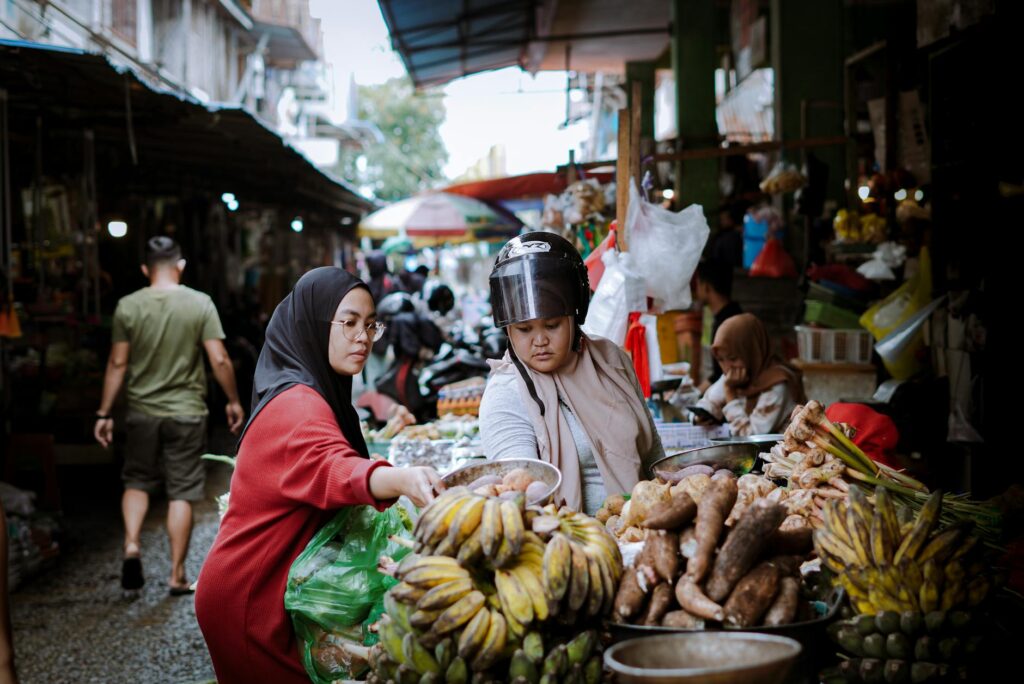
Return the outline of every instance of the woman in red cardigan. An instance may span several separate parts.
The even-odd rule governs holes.
[[[370,461],[351,398],[352,376],[360,372],[384,326],[377,323],[373,299],[364,283],[339,268],[324,267],[306,273],[273,313],[255,375],[252,415],[242,435],[231,485],[230,503],[196,586],[196,613],[220,683],[251,682],[308,682],[291,624],[282,602],[289,568],[319,528],[342,506],[367,504],[383,510],[403,494],[420,507],[430,502],[440,478],[431,467],[391,468],[385,461]]]

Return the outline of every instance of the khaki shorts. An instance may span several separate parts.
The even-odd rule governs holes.
[[[165,417],[153,416],[136,411],[129,411],[126,417],[127,443],[122,478],[125,489],[136,489],[155,494],[163,483],[168,498],[172,500],[198,501],[204,499],[205,470],[201,457],[206,447],[206,416],[184,415]]]

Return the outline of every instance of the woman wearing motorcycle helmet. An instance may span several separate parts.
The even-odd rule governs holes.
[[[494,362],[480,410],[482,444],[489,458],[537,457],[558,467],[564,477],[559,495],[570,507],[594,514],[608,494],[628,493],[644,475],[644,467],[665,454],[627,354],[611,341],[586,335],[580,328],[586,316],[590,293],[586,268],[578,252],[568,241],[552,233],[534,232],[514,238],[502,248],[490,277],[494,325],[507,328],[510,344],[503,361]]]

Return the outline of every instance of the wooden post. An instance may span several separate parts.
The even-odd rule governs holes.
[[[629,196],[630,161],[630,131],[631,121],[629,109],[619,109],[618,114],[618,156],[616,166],[616,213],[618,230],[617,235],[617,243],[620,251],[628,251],[628,240],[626,232],[626,220],[628,208]]]
[[[569,150],[569,158],[566,176],[567,186],[570,186],[578,180],[575,159],[575,150]]]
[[[637,185],[638,189],[642,187],[641,164],[641,133],[643,122],[642,89],[642,83],[635,81],[631,84],[632,94],[630,111],[629,170]]]

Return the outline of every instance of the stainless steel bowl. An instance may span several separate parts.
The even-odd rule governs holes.
[[[531,505],[547,503],[560,486],[562,481],[562,475],[558,468],[548,463],[535,459],[505,459],[503,460],[489,460],[470,464],[448,473],[442,479],[446,487],[465,486],[484,476],[491,475],[502,477],[513,469],[521,468],[527,471],[533,480],[543,482],[548,486],[543,496],[526,502]]]
[[[711,438],[710,441],[714,444],[754,444],[762,447],[765,452],[777,443],[784,440],[784,434],[758,434],[760,435],[740,436],[734,436],[719,438]]]
[[[737,683],[782,684],[802,650],[800,643],[787,637],[741,632],[712,632],[646,637],[620,642],[606,651],[604,657],[605,667],[613,672],[617,682],[643,684],[732,684]]]
[[[730,443],[696,448],[669,455],[657,461],[649,466],[649,476],[654,478],[656,470],[676,471],[688,466],[701,464],[711,466],[717,469],[727,468],[739,474],[744,474],[752,470],[758,455],[761,451],[760,447],[753,443]]]

